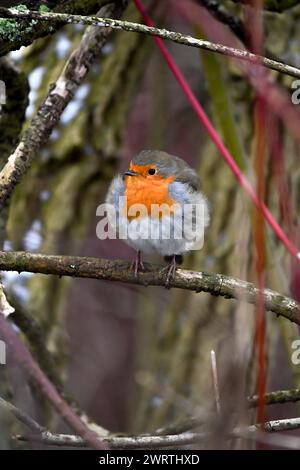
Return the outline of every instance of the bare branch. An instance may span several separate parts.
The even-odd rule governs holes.
[[[46,429],[41,426],[32,418],[26,413],[0,397],[0,407],[5,410],[14,415],[17,419],[17,420],[26,425],[29,429],[35,433],[41,433],[45,431],[45,430]]]
[[[221,412],[221,408],[220,391],[218,377],[217,364],[216,359],[216,355],[214,350],[211,350],[211,363],[212,375],[214,391],[215,401],[217,412],[219,415]]]
[[[292,403],[299,401],[300,401],[300,389],[294,389],[290,390],[281,390],[267,393],[265,396],[264,400],[266,405]],[[251,407],[253,407],[257,406],[258,400],[258,396],[256,395],[248,398],[248,402]]]
[[[99,26],[131,32],[136,32],[159,37],[176,43],[207,50],[238,59],[246,61],[295,77],[300,78],[300,71],[298,68],[261,56],[256,55],[245,50],[230,47],[204,40],[197,39],[193,37],[184,35],[178,32],[175,32],[126,21],[122,21],[109,18],[103,18],[92,16],[73,15],[61,13],[44,13],[33,11],[21,11],[15,8],[8,9],[0,8],[0,14],[2,17],[19,19],[32,19],[44,21],[61,21],[66,24],[81,24]]]
[[[289,419],[275,420],[264,423],[265,424],[261,427],[266,431],[271,432],[276,432],[290,430],[300,429],[300,418],[287,418]]]
[[[102,440],[112,449],[153,449],[169,447],[176,447],[184,445],[196,444],[212,436],[212,432],[201,432],[187,431],[179,434],[165,435],[156,435],[124,436],[120,437],[116,436],[107,437]],[[273,440],[271,436],[262,432],[262,429],[268,433],[272,433],[282,431],[300,429],[300,418],[292,418],[294,419],[271,421],[267,422],[261,427],[256,425],[240,428],[236,428],[228,434],[227,438],[237,438],[242,437],[264,442],[272,445]],[[42,443],[46,445],[59,446],[87,447],[86,443],[81,437],[74,435],[58,434],[47,431],[41,433],[32,435],[19,435],[15,437],[21,441],[33,441]],[[281,445],[288,448],[294,448],[299,449],[300,446],[298,438],[297,441],[286,439],[281,436],[276,441],[277,445]]]
[[[160,266],[145,263],[146,271],[136,277],[130,269],[130,263],[119,260],[111,260],[85,257],[34,254],[23,252],[0,252],[0,270],[7,271],[25,271],[34,273],[51,274],[62,276],[89,278],[135,284],[146,286],[166,286],[166,271]],[[191,271],[178,269],[174,279],[170,280],[169,287],[184,289],[199,292],[208,292],[212,295],[233,299],[243,300],[253,304],[256,300],[258,292],[257,288],[251,283],[221,274]],[[300,324],[300,307],[297,301],[266,288],[263,293],[265,306],[266,309],[284,317],[295,323]]]
[[[119,437],[117,436],[104,438],[103,440],[109,448],[114,449],[156,449],[160,448],[181,446],[189,444],[198,443],[209,435],[207,433],[185,432],[177,435],[165,435],[129,436]],[[81,447],[86,447],[87,444],[81,437],[73,435],[59,434],[52,433],[48,431],[44,431],[43,433],[31,435],[19,435],[15,437],[21,441],[27,441],[29,440],[42,443],[47,445]]]

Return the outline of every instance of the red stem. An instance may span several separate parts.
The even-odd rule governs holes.
[[[259,198],[249,182],[245,176],[241,171],[219,136],[210,120],[203,109],[201,105],[191,90],[181,71],[180,71],[161,38],[153,37],[153,39],[156,43],[165,59],[169,67],[189,101],[200,121],[204,126],[213,141],[231,170],[239,184],[248,194],[254,204],[261,213],[278,238],[285,246],[292,256],[296,258],[299,263],[300,260],[300,254],[297,248],[283,231],[274,218],[269,210]],[[134,0],[136,6],[144,18],[145,22],[148,26],[155,26],[146,12],[141,1],[142,0]]]

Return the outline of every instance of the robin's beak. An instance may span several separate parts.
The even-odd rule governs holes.
[[[138,173],[132,170],[129,170],[125,171],[123,175],[124,177],[127,176],[137,176]]]

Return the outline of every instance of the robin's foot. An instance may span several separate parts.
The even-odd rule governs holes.
[[[145,270],[141,255],[141,251],[139,250],[138,250],[135,258],[132,262],[131,265],[130,270],[134,272],[135,277],[137,277],[139,272]]]
[[[183,260],[183,256],[181,255],[173,255],[169,256],[165,256],[164,258],[169,264],[169,266],[167,268],[166,287],[169,287],[170,281],[173,280],[174,280],[176,272],[177,266],[178,265],[182,264]]]

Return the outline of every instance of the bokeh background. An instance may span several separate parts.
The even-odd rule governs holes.
[[[254,350],[255,307],[245,303],[182,290],[137,286],[91,280],[60,278],[49,275],[6,273],[3,278],[9,300],[17,308],[11,319],[42,368],[60,390],[77,402],[78,406],[96,422],[114,432],[148,432],[215,408],[211,368],[210,350],[215,350],[220,383],[222,405],[236,425],[253,422],[254,412],[244,411],[242,405],[244,397],[255,393],[256,364]],[[120,240],[99,241],[96,236],[96,207],[104,201],[109,183],[116,173],[125,169],[133,155],[146,148],[161,149],[184,159],[198,171],[211,208],[211,224],[206,232],[204,248],[186,257],[184,268],[221,273],[256,282],[253,241],[253,208],[204,130],[150,37],[119,31],[112,33],[99,59],[63,114],[59,124],[14,193],[8,209],[4,250],[23,250],[42,253],[131,259],[135,253]],[[255,120],[255,91],[236,63],[228,58],[167,42],[168,48],[236,160],[255,186],[253,173]],[[0,64],[1,75],[7,86],[8,99],[2,115],[0,143],[2,166],[12,150],[21,130],[26,128],[45,96],[51,83],[55,82],[69,55],[82,37],[84,26],[62,26],[55,34],[35,41],[32,45],[9,54]],[[284,229],[297,240],[297,215],[300,203],[298,149],[286,126],[270,112],[268,116],[265,179],[267,204]],[[234,33],[196,0],[144,1],[157,26],[218,42],[231,41]],[[292,341],[299,337],[296,325],[267,312],[266,356],[267,364],[267,391],[300,387],[300,366],[291,363]],[[300,6],[279,12],[264,11],[265,54],[300,67],[299,32]],[[0,366],[0,393],[53,429],[67,430],[9,355],[7,366]],[[272,232],[266,229],[265,285],[286,295],[300,296],[299,271]],[[300,412],[297,404],[267,407],[267,418],[287,418]],[[0,448],[17,447],[10,439],[17,425],[13,421],[0,428]],[[245,18],[238,2],[223,1],[227,11],[243,25]],[[277,84],[291,94],[292,78],[270,72]],[[134,3],[130,2],[123,19],[142,22]],[[212,448],[225,445],[215,441],[204,444]],[[251,447],[249,443],[235,442],[232,446]],[[161,264],[160,258],[146,258]]]

